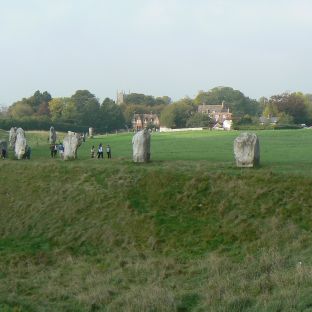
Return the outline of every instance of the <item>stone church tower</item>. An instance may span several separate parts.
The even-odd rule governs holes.
[[[119,105],[120,105],[124,103],[125,92],[122,90],[123,91],[118,91],[117,89],[116,104]]]

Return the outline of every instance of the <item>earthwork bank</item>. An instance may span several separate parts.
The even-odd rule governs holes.
[[[32,159],[19,161],[8,159],[0,162],[0,311],[310,311],[312,304],[312,220],[311,216],[312,160],[312,132],[308,130],[257,131],[260,142],[261,164],[258,169],[236,168],[233,155],[233,141],[239,132],[216,132],[153,134],[151,140],[151,162],[147,164],[133,164],[131,157],[131,134],[99,136],[87,141],[78,149],[78,160],[68,162],[49,158],[48,132],[26,132],[27,141],[32,148]],[[111,144],[112,160],[89,159],[91,146]],[[7,135],[1,131],[0,137]]]

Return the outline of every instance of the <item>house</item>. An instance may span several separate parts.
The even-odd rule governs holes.
[[[259,122],[261,125],[270,124],[274,125],[278,123],[279,118],[277,117],[266,117],[263,116],[259,117]]]
[[[224,127],[223,129],[222,124],[218,123],[216,123],[213,127],[212,129],[217,130],[224,130]]]
[[[232,130],[233,126],[233,121],[231,120],[227,120],[229,119],[223,121],[223,129],[226,130]]]
[[[208,115],[214,122],[222,124],[226,120],[232,120],[232,112],[231,114],[229,108],[226,108],[224,103],[223,101],[221,105],[209,105],[205,104],[201,105],[198,106],[198,112],[204,114]]]
[[[143,129],[148,126],[152,126],[154,128],[158,128],[160,127],[160,123],[159,118],[156,114],[150,113],[146,113],[142,114],[134,113],[132,120],[132,127],[135,131],[139,131]]]

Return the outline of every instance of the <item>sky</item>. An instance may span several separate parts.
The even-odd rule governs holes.
[[[7,106],[24,97],[31,96],[36,90],[47,91],[54,97],[71,96],[76,90],[87,89],[102,100],[106,97],[115,99],[117,89],[157,96],[169,95],[174,101],[186,96],[194,97],[200,90],[208,90],[217,86],[229,86],[239,90],[251,98],[267,97],[286,91],[299,91],[312,94],[312,39],[312,0],[121,0],[0,0],[0,105]]]

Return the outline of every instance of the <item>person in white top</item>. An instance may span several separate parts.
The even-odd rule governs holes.
[[[109,144],[107,144],[106,149],[107,154],[107,158],[110,159],[111,157],[111,149]]]
[[[98,158],[103,158],[103,148],[102,143],[100,143],[98,149]]]

